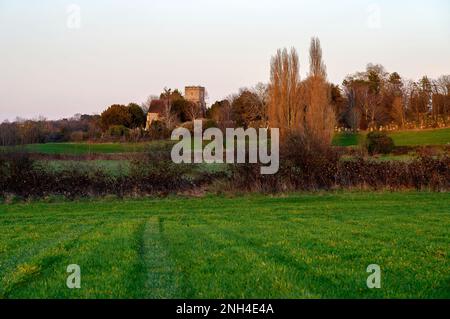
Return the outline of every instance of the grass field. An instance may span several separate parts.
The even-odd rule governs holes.
[[[119,143],[91,143],[81,142],[77,143],[73,142],[67,143],[53,143],[29,144],[24,146],[8,147],[4,147],[0,149],[9,150],[13,149],[18,150],[24,150],[32,153],[49,154],[47,155],[58,154],[75,155],[98,154],[136,153],[141,152],[151,151],[152,149],[159,148],[163,146],[170,146],[176,143],[176,141],[166,140],[156,140],[156,141],[133,143],[129,142]],[[204,141],[204,144],[208,144],[210,141]]]
[[[450,144],[450,127],[445,129],[426,130],[418,131],[404,131],[394,132],[390,134],[394,141],[395,145],[404,146],[430,145],[441,145]]]
[[[120,153],[141,152],[150,150],[154,147],[158,147],[162,145],[176,143],[171,141],[151,141],[153,142],[133,143],[58,143],[32,144],[24,146],[25,150],[35,153],[50,154],[82,155],[86,154],[107,154]],[[390,133],[390,136],[394,139],[395,145],[400,146],[437,145],[444,145],[450,143],[450,128],[441,129],[414,131],[402,131]],[[356,134],[350,133],[339,133],[334,136],[333,145],[338,146],[354,146],[364,141],[365,133]]]
[[[443,145],[450,144],[450,128],[446,128],[444,129],[438,129],[414,131],[401,131],[389,133],[389,134],[393,139],[396,146],[410,146],[433,145]],[[364,140],[366,133],[352,134],[354,133],[339,133],[334,137],[333,144],[336,146],[352,146],[357,145]]]
[[[305,194],[274,198],[257,195],[236,198],[210,197],[185,199],[177,197],[162,199],[117,200],[113,199],[91,200],[72,202],[0,204],[0,298],[113,298],[171,298],[175,297],[192,298],[338,298],[343,297],[360,298],[450,298],[449,236],[450,222],[450,193],[411,193],[347,193]],[[81,289],[70,290],[66,286],[66,266],[77,263],[81,268]],[[374,263],[380,265],[382,272],[382,289],[368,289],[366,267]]]
[[[346,146],[344,147],[350,146],[354,146],[359,145],[364,138],[364,134],[350,133],[336,133],[334,137],[332,142],[334,146]]]
[[[28,151],[36,153],[51,154],[63,154],[76,155],[100,153],[119,153],[140,152],[144,151],[148,148],[149,144],[147,143],[48,143],[44,144],[34,144],[26,145],[25,148]]]

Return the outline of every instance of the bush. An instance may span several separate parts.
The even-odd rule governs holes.
[[[126,137],[130,134],[129,133],[130,130],[126,127],[122,125],[114,125],[110,127],[109,126],[108,132],[107,132],[109,136],[114,137]]]
[[[392,152],[394,148],[394,143],[392,139],[386,133],[382,132],[372,132],[367,135],[366,144],[366,146],[368,151],[370,155],[379,154],[388,154]]]
[[[361,189],[387,189],[391,190],[404,189],[425,189],[439,191],[450,189],[450,156],[422,156],[413,161],[404,162],[400,161],[386,161],[378,162],[356,155],[350,160],[339,160],[338,152],[330,148],[326,148],[305,142],[301,136],[291,136],[285,146],[281,147],[279,172],[273,175],[260,175],[260,164],[249,164],[235,165],[230,182],[229,189],[233,191],[258,191],[272,193],[291,191],[312,191],[319,190],[360,188]]]
[[[306,147],[302,141],[293,139],[289,147],[281,147],[280,168],[276,175],[261,175],[260,164],[247,164],[231,165],[231,175],[221,172],[207,172],[194,165],[173,163],[170,158],[170,145],[163,144],[158,148],[153,148],[145,155],[134,155],[129,175],[112,176],[99,169],[85,170],[75,167],[59,171],[47,170],[35,164],[28,154],[12,153],[0,153],[0,198],[7,202],[13,202],[17,199],[33,197],[51,199],[56,195],[71,199],[80,197],[113,195],[120,197],[127,195],[157,195],[198,190],[214,182],[223,182],[231,192],[254,191],[269,193],[303,190],[307,191],[337,189],[409,189],[443,191],[450,191],[450,157],[445,155],[429,156],[425,154],[411,161],[375,161],[361,157],[340,161],[333,149],[326,149],[313,146]]]
[[[191,185],[185,176],[188,171],[188,167],[184,165],[179,165],[172,162],[171,157],[171,145],[162,144],[162,145],[153,148],[143,157],[138,157],[132,161],[129,179],[130,178],[132,180],[134,185],[141,191],[146,193],[159,192],[168,192],[171,190],[182,190]]]
[[[259,191],[269,193],[292,191],[311,191],[333,189],[346,189],[399,190],[408,189],[442,191],[448,191],[450,187],[450,158],[445,156],[440,158],[422,157],[410,162],[390,161],[377,162],[360,158],[355,160],[341,161],[335,166],[332,161],[321,159],[313,170],[304,170],[299,166],[283,163],[278,173],[274,175],[260,175],[259,164],[245,164],[235,166],[230,183],[230,191]],[[322,168],[324,175],[318,174]]]
[[[162,121],[157,120],[152,122],[149,129],[149,135],[150,139],[155,140],[160,140],[168,138],[171,136],[171,132]]]
[[[249,164],[235,165],[233,170],[232,181],[235,187],[241,190],[253,191],[274,192],[297,190],[307,190],[330,189],[336,187],[336,175],[339,158],[337,152],[330,147],[326,147],[308,142],[300,135],[290,135],[287,139],[285,144],[280,147],[280,165],[278,173],[271,175],[260,175],[260,164]]]
[[[440,150],[434,147],[430,146],[421,146],[416,149],[416,152],[419,157],[431,157],[438,156],[441,152]]]

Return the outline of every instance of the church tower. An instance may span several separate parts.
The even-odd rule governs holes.
[[[206,114],[206,104],[205,100],[206,92],[205,87],[199,86],[186,86],[185,89],[185,98],[187,101],[195,103],[201,108],[203,116],[207,115]]]

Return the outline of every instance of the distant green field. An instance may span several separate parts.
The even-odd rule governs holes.
[[[395,145],[400,146],[409,146],[432,145],[441,145],[450,144],[450,128],[443,129],[426,130],[414,131],[403,131],[388,133],[393,138]],[[357,134],[351,133],[340,133],[335,136],[333,141],[333,145],[338,146],[349,146],[358,145],[365,137],[366,133],[361,133]]]
[[[151,148],[176,143],[172,141],[155,141],[143,143],[58,143],[32,144],[13,148],[9,147],[1,149],[24,149],[33,153],[52,154],[82,155],[89,154],[108,154],[119,153],[142,152],[153,149]],[[450,143],[450,128],[442,129],[415,131],[406,131],[394,132],[389,134],[394,139],[395,145],[400,146],[435,145],[444,145]],[[333,145],[338,146],[353,146],[358,145],[364,141],[366,133],[361,133],[357,134],[351,133],[337,133],[333,140]],[[210,143],[205,141],[205,144]]]
[[[34,144],[29,144],[24,146],[8,147],[0,148],[4,150],[23,150],[34,153],[49,154],[83,155],[90,154],[104,154],[127,153],[151,151],[152,149],[176,143],[176,141],[166,140],[137,143],[88,143],[84,142],[80,143],[56,143]]]
[[[34,144],[26,145],[25,148],[28,151],[37,153],[52,154],[60,154],[79,155],[83,154],[106,153],[117,153],[140,152],[144,151],[149,148],[149,143],[48,143],[44,144]]]
[[[292,195],[285,197],[250,196],[231,198],[216,197],[124,200],[108,199],[71,202],[0,204],[0,298],[253,298],[450,298],[449,238],[450,220],[450,193],[337,193]],[[66,284],[67,274],[66,269],[70,263],[81,266],[81,289],[67,289]],[[368,289],[366,267],[371,264],[378,264],[381,268],[381,289]]]
[[[394,132],[390,134],[394,141],[395,145],[404,146],[430,145],[441,145],[450,144],[450,127],[445,129],[426,130],[418,131],[406,131]]]
[[[337,133],[334,137],[332,142],[334,146],[354,146],[359,145],[361,140],[363,140],[364,136],[363,134],[351,133]]]

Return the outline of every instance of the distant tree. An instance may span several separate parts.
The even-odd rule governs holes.
[[[432,110],[432,89],[431,82],[427,76],[423,76],[418,82],[410,82],[408,105],[407,113],[410,119],[413,119],[420,127],[424,127],[425,119],[426,115]]]
[[[184,99],[183,95],[181,93],[178,89],[172,90],[171,88],[167,88],[167,86],[160,95],[160,99],[161,99],[165,100],[170,99],[171,102],[175,102],[173,101]]]
[[[405,124],[406,118],[405,110],[402,96],[400,94],[399,96],[395,96],[393,101],[392,108],[392,117],[395,123],[401,128],[403,128]]]
[[[94,122],[100,119],[100,116],[98,115],[94,115],[82,114],[80,117],[80,121],[89,122]]]
[[[330,102],[331,104],[336,117],[336,121],[341,125],[345,125],[346,124],[345,119],[345,113],[348,102],[344,96],[341,88],[337,85],[331,83],[329,88],[330,92]]]
[[[251,90],[252,92],[256,94],[262,107],[261,111],[261,125],[265,127],[267,127],[268,118],[267,111],[269,99],[269,85],[264,83],[258,82]]]
[[[4,121],[4,122],[0,124],[0,145],[3,146],[7,146],[16,145],[20,143],[20,134],[19,129],[17,123],[9,123],[8,121]]]
[[[348,103],[348,107],[346,114],[348,122],[354,121],[351,126],[355,129],[361,129],[365,130],[369,127],[377,127],[391,122],[392,118],[392,108],[394,97],[388,90],[387,86],[389,79],[389,75],[381,65],[368,64],[364,72],[358,72],[345,78],[343,82]],[[393,83],[397,81],[398,74],[393,74],[392,79]]]
[[[270,126],[280,128],[281,137],[292,134],[298,136],[307,149],[323,149],[330,146],[334,130],[335,117],[331,101],[330,86],[326,78],[326,67],[322,58],[322,49],[318,38],[312,38],[310,49],[310,71],[306,81],[300,82],[298,55],[294,48],[289,54],[286,48],[282,51],[278,50],[276,55],[271,59],[271,80],[269,86],[268,118]]]
[[[407,115],[410,120],[414,120],[415,122],[419,124],[421,122],[422,118],[421,114],[423,110],[421,109],[420,96],[420,89],[417,83],[412,81],[408,83],[408,98]]]
[[[304,109],[301,102],[300,91],[299,59],[296,51],[293,47],[289,53],[286,49],[277,51],[276,55],[271,58],[271,72],[269,88],[269,99],[267,111],[267,115],[270,127],[279,128],[282,137],[290,132],[296,131],[301,133],[303,129],[302,121],[304,117],[303,113]]]
[[[335,123],[335,115],[331,103],[329,85],[326,78],[326,68],[322,58],[322,49],[318,38],[312,38],[310,49],[310,72],[308,77],[302,84],[302,98],[305,106],[304,117],[304,133],[307,141],[317,146],[327,147],[331,145]]]
[[[432,86],[431,81],[427,76],[423,76],[421,80],[419,82],[420,94],[419,92],[420,98],[420,109],[423,115],[424,114],[428,112],[431,111],[432,107]]]
[[[225,99],[226,100],[217,101],[208,109],[206,114],[207,118],[212,120],[223,130],[229,127],[234,127],[234,123],[232,119],[232,113],[231,104],[229,100]]]
[[[389,83],[395,87],[397,89],[403,85],[401,76],[396,72],[394,72],[389,75]]]
[[[386,107],[388,112],[389,112],[390,120],[397,124],[400,127],[404,127],[406,120],[406,110],[404,100],[403,86],[403,82],[401,76],[396,72],[394,72],[389,75],[389,79],[384,92],[385,98],[384,97]]]
[[[161,115],[165,124],[167,129],[171,130],[179,120],[183,121],[188,119],[189,117],[185,112],[186,105],[185,100],[181,93],[178,89],[173,90],[169,88],[164,88],[164,90],[161,94],[159,98],[165,102],[163,111]]]
[[[221,109],[224,102],[228,102],[229,104],[228,100],[220,100],[222,101],[217,101],[212,104],[210,108],[207,109],[206,116],[209,119],[211,119],[217,122],[221,121]]]
[[[132,119],[131,115],[126,106],[116,104],[111,106],[101,114],[100,124],[103,130],[107,130],[110,126],[115,125],[121,125],[126,127],[130,127]]]
[[[162,111],[160,115],[161,115],[161,119],[163,122],[166,128],[170,130],[175,126],[177,117],[174,113],[172,109],[173,105],[173,98],[177,96],[178,94],[173,92],[172,89],[164,88],[164,92],[160,95],[161,100],[165,101],[164,102]]]
[[[383,88],[388,73],[386,72],[384,67],[382,65],[378,64],[373,64],[369,63],[366,68],[366,75],[367,81],[369,88],[369,93],[373,95],[376,95],[381,94],[380,93]]]
[[[232,107],[232,117],[235,122],[237,126],[241,126],[247,128],[253,126],[259,127],[262,123],[264,119],[264,106],[257,94],[246,89],[243,89],[239,94],[232,102],[231,109]]]
[[[181,122],[186,122],[192,119],[192,115],[194,115],[195,119],[199,117],[193,105],[182,97],[174,100],[172,100],[172,104],[171,111]]]
[[[146,122],[146,115],[145,115],[143,110],[138,104],[134,103],[130,103],[127,107],[127,109],[130,115],[130,128],[137,128],[145,126]]]
[[[189,120],[193,121],[202,116],[202,111],[199,105],[196,103],[186,101],[186,103],[184,103],[183,112]]]
[[[443,75],[437,79],[434,83],[433,88],[433,112],[437,118],[440,116],[444,124],[447,124],[448,120],[448,116],[450,115],[450,75]]]

